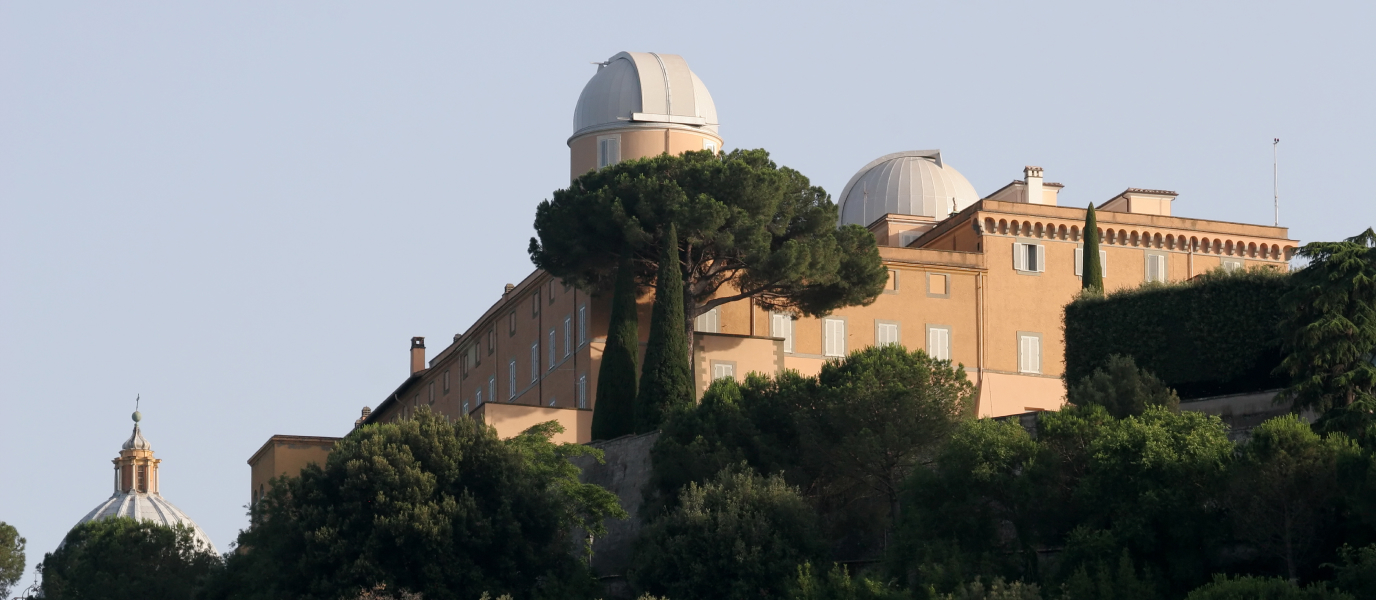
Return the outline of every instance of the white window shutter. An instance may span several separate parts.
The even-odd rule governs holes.
[[[1029,337],[1030,345],[1032,350],[1031,355],[1031,362],[1032,372],[1037,373],[1041,373],[1040,364],[1040,340],[1035,337]]]
[[[1084,248],[1075,248],[1074,263],[1075,268],[1074,271],[1076,276],[1083,276],[1084,266]]]
[[[1034,246],[1036,249],[1036,272],[1045,272],[1045,246],[1038,244]]]
[[[1025,245],[1020,243],[1015,243],[1013,246],[1013,250],[1014,266],[1015,270],[1027,270]]]
[[[1099,250],[1100,258],[1100,272],[1101,276],[1107,276],[1106,260],[1107,254],[1105,250]]]

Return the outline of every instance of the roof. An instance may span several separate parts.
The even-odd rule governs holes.
[[[117,517],[127,517],[171,527],[179,524],[188,526],[192,529],[196,541],[218,555],[218,551],[206,533],[188,516],[157,493],[144,493],[129,492],[115,494],[94,509],[79,521],[77,525],[96,520]]]
[[[576,104],[573,120],[573,137],[606,129],[630,127],[639,124],[662,128],[666,125],[717,132],[717,116],[714,103],[705,86],[680,55],[637,52],[620,52],[598,66],[598,70],[584,87]]]
[[[844,188],[839,200],[840,223],[866,226],[886,214],[918,215],[941,219],[970,205],[979,199],[972,185],[958,171],[943,162],[940,150],[918,150],[888,154],[872,161],[857,171]]]

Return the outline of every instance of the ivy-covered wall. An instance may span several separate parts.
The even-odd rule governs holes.
[[[1066,377],[1071,383],[1089,374],[1112,354],[1131,355],[1139,365],[1151,371],[1175,388],[1182,399],[1255,391],[1285,387],[1286,379],[1271,374],[1280,361],[1278,326],[1283,316],[1279,300],[1288,287],[1289,276],[1266,268],[1232,272],[1213,271],[1186,282],[1167,284],[1154,283],[1101,296],[1082,296],[1068,305],[1064,314]]]

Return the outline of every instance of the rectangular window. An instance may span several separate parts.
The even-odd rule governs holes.
[[[428,404],[433,406],[435,397],[435,385],[433,381],[428,384]]]
[[[538,290],[531,295],[532,318],[539,315],[540,305],[540,294]]]
[[[557,358],[556,329],[550,328],[548,335],[548,359],[549,357],[547,368],[551,370],[554,369]]]
[[[841,319],[829,319],[823,319],[823,330],[824,338],[823,343],[824,351],[824,355],[830,357],[840,357],[845,356],[846,350],[845,338],[846,334],[845,320]]]
[[[719,306],[699,315],[695,320],[695,330],[699,332],[714,333],[719,333],[720,325]]]
[[[735,378],[735,363],[728,361],[712,361],[712,376],[713,380],[731,378]]]
[[[1030,272],[1044,272],[1045,254],[1043,245],[1026,243],[1014,243],[1013,248],[1014,268],[1019,271]]]
[[[572,352],[572,317],[566,317],[563,324],[563,339],[564,357],[570,356]]]
[[[481,406],[483,403],[483,390],[481,387],[476,390],[475,397],[475,402],[474,406]]]
[[[791,315],[784,313],[771,313],[771,337],[783,338],[784,353],[794,353],[794,322]]]
[[[583,375],[579,377],[577,388],[577,407],[580,409],[587,409],[587,375]]]
[[[945,274],[935,273],[927,273],[927,280],[928,288],[927,292],[929,297],[936,297],[949,298],[950,294],[949,283],[949,276]]]
[[[1075,269],[1074,271],[1076,276],[1083,276],[1083,247],[1075,248]],[[1107,276],[1106,263],[1107,254],[1105,250],[1100,250],[1100,267],[1102,276]]]
[[[1041,373],[1041,338],[1040,334],[1019,332],[1018,336],[1019,350],[1019,372],[1024,373]]]
[[[516,333],[516,314],[514,311],[509,314],[509,336],[514,336]]]
[[[1243,266],[1243,262],[1239,260],[1229,259],[1223,259],[1221,262],[1221,267],[1228,272],[1232,272],[1242,268]]]
[[[620,146],[620,138],[618,134],[611,136],[602,136],[597,139],[598,149],[598,169],[617,164],[621,161]]]
[[[481,345],[479,341],[469,348],[472,358],[472,363],[476,366],[481,364]]]
[[[556,406],[557,402],[557,398],[552,396],[548,402],[548,406],[552,407]]]
[[[443,390],[446,394],[450,389],[450,371],[446,370],[443,375]]]
[[[875,346],[881,346],[899,343],[899,326],[897,323],[889,322],[876,321],[876,329]]]
[[[715,141],[709,140],[703,140],[703,149],[711,152],[715,154],[717,151],[717,145]]]
[[[496,339],[495,328],[489,330],[488,338],[487,353],[490,355],[494,353],[496,344]]]
[[[884,291],[887,293],[896,293],[898,290],[898,272],[895,270],[887,270],[888,278]]]
[[[933,358],[940,360],[950,360],[951,356],[950,349],[950,331],[948,327],[928,326],[928,332],[927,353]]]
[[[539,375],[539,342],[534,342],[531,346],[531,352],[530,356],[531,364],[531,383],[537,382]]]
[[[517,391],[516,387],[517,373],[517,361],[513,359],[509,363],[508,383],[509,391],[509,400],[514,400]]]
[[[907,247],[918,238],[920,237],[921,233],[913,231],[899,232],[899,245],[902,247]]]
[[[552,305],[555,303],[556,296],[555,295],[555,281],[551,280],[548,285],[548,303]]]
[[[470,411],[469,401],[464,401],[462,405],[462,410],[463,414],[467,415]]]
[[[1146,281],[1151,282],[1165,282],[1167,279],[1167,257],[1163,254],[1147,254],[1145,267],[1146,271]]]
[[[491,400],[496,400],[496,392],[495,375],[489,377],[487,388],[487,397]]]
[[[578,307],[578,328],[579,342],[580,346],[588,341],[587,324],[587,311],[586,304]]]

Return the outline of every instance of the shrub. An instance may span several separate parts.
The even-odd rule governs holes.
[[[1283,579],[1246,576],[1231,578],[1224,575],[1215,575],[1213,581],[1189,593],[1185,600],[1355,600],[1352,595],[1329,589],[1324,582],[1301,588]]]
[[[1147,406],[1160,406],[1173,411],[1178,409],[1179,399],[1175,391],[1150,372],[1138,368],[1132,356],[1112,355],[1102,367],[1095,368],[1092,374],[1080,380],[1068,389],[1068,401],[1078,406],[1098,405],[1103,406],[1116,418],[1142,414]]]

